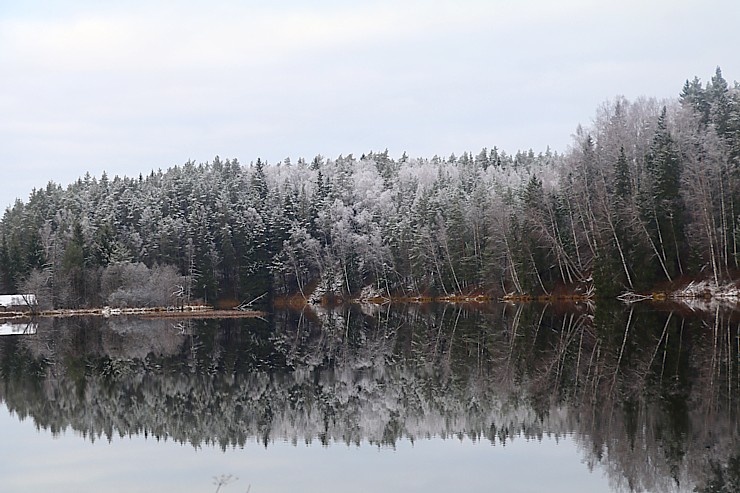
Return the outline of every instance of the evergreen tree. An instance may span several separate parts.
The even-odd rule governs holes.
[[[86,297],[85,268],[87,264],[85,239],[83,233],[82,228],[79,222],[75,221],[72,230],[72,236],[65,248],[62,264],[63,283],[67,290],[64,297],[64,303],[70,307],[78,307],[86,305],[89,301]]]
[[[11,260],[10,252],[8,246],[7,238],[4,234],[0,246],[0,282],[4,291],[7,292],[15,292],[15,287],[16,283],[15,276],[15,269],[16,267]]]
[[[728,84],[722,75],[721,69],[717,67],[714,75],[711,79],[711,84],[707,87],[707,92],[710,108],[710,117],[712,122],[715,126],[717,132],[720,137],[727,138],[730,133],[730,125],[731,107]]]
[[[706,125],[709,123],[711,106],[708,98],[707,93],[703,87],[699,78],[695,77],[691,82],[687,79],[680,95],[680,100],[683,105],[690,108],[697,114],[702,125]]]
[[[664,268],[669,279],[682,272],[681,253],[678,243],[683,241],[684,231],[684,210],[680,190],[681,166],[680,158],[672,137],[667,128],[667,111],[664,107],[658,121],[657,126],[646,161],[646,167],[651,179],[651,185],[649,189],[651,196],[648,200],[649,209],[644,212],[652,226],[655,235],[654,239],[664,264]]]
[[[622,202],[621,206],[624,206],[624,201],[632,195],[632,185],[629,166],[623,145],[620,149],[619,156],[615,164],[614,171],[614,192],[618,200]]]

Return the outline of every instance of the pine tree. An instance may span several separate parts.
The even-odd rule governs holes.
[[[716,129],[718,135],[723,138],[727,138],[730,133],[730,119],[731,111],[728,84],[722,75],[721,69],[717,66],[715,74],[711,79],[711,83],[707,89],[710,107],[710,118]]]
[[[72,236],[65,249],[62,261],[62,269],[68,290],[66,304],[72,307],[77,307],[86,305],[88,301],[86,296],[85,269],[87,263],[86,252],[86,244],[82,228],[79,222],[75,221],[72,228]]]
[[[3,235],[0,245],[0,285],[5,292],[9,292],[11,293],[15,291],[15,267],[11,259],[6,235]]]
[[[683,241],[684,231],[684,210],[680,192],[681,162],[673,139],[667,128],[667,111],[665,106],[658,120],[657,126],[646,161],[646,167],[651,179],[649,208],[647,212],[664,265],[664,268],[669,279],[682,272],[681,251],[678,243]]]
[[[625,152],[623,145],[620,149],[619,156],[614,167],[614,193],[619,201],[625,201],[632,193],[632,186],[628,161]]]
[[[699,78],[695,77],[691,82],[687,78],[680,96],[680,100],[683,105],[689,107],[698,115],[700,123],[704,126],[709,123],[710,113],[711,108],[707,93],[703,87]]]

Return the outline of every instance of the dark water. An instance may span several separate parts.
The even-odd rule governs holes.
[[[740,487],[740,412],[739,320],[723,309],[700,314],[644,306],[557,309],[553,307],[496,305],[477,310],[448,305],[276,313],[268,319],[175,322],[128,319],[42,320],[29,328],[4,328],[0,343],[0,491],[154,491],[221,492],[470,491],[738,491]]]

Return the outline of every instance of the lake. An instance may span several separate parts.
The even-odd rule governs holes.
[[[278,311],[266,319],[191,320],[185,321],[112,318],[43,319],[24,327],[5,327],[0,338],[0,471],[3,491],[109,491],[248,492],[505,491],[509,492],[732,491],[740,485],[740,415],[739,323],[735,313],[715,306],[698,311],[653,305],[571,306],[492,304],[473,308],[451,305],[356,306],[335,310]]]

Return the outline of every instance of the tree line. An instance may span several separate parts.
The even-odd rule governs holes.
[[[85,176],[65,188],[52,182],[7,209],[0,223],[0,289],[6,292],[32,291],[50,307],[171,304],[186,299],[245,301],[267,294],[266,298],[297,293],[313,299],[369,294],[391,296],[425,294],[439,296],[479,292],[550,293],[557,289],[593,286],[600,297],[650,289],[658,285],[701,276],[719,284],[736,276],[740,254],[740,85],[726,82],[719,67],[709,81],[687,80],[678,98],[669,100],[616,98],[600,106],[591,125],[577,128],[571,148],[565,153],[525,151],[509,154],[497,148],[433,158],[390,157],[388,151],[268,164],[258,159],[248,165],[217,157],[206,163],[191,162],[136,177]]]

